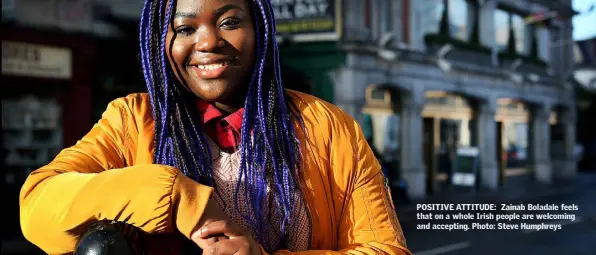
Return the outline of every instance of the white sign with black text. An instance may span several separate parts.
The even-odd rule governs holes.
[[[70,49],[41,45],[2,40],[2,74],[9,75],[46,78],[65,79],[71,79],[72,75],[72,53]]]
[[[476,181],[476,175],[479,152],[478,148],[474,147],[461,147],[457,148],[456,155],[456,159],[454,167],[452,183],[455,185],[466,186],[470,187],[475,185]]]

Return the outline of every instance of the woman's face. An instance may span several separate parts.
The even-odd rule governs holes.
[[[249,83],[250,76],[255,60],[255,38],[251,12],[246,0],[178,0],[173,17],[173,24],[169,26],[166,41],[166,53],[176,77],[183,83],[187,84],[195,95],[205,100],[230,105],[243,103],[244,94]]]

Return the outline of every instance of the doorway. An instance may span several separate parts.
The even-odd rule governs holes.
[[[436,173],[438,172],[439,164],[438,155],[438,151],[440,143],[440,124],[439,119],[433,118],[424,118],[423,121],[423,158],[426,165],[425,169],[426,173],[426,191],[428,195],[433,194],[437,190],[436,183]]]
[[[499,186],[503,188],[505,181],[505,172],[507,164],[507,159],[506,155],[507,155],[504,149],[502,138],[503,138],[503,133],[504,125],[502,122],[498,121],[497,123],[496,121],[496,141],[497,147],[496,151],[497,155],[496,155],[499,172]]]

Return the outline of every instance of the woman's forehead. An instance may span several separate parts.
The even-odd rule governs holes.
[[[176,0],[176,11],[188,12],[201,13],[207,11],[212,11],[228,5],[235,5],[243,9],[247,7],[247,0]]]

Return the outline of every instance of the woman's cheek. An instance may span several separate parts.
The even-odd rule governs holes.
[[[183,44],[177,43],[175,43],[172,48],[172,52],[173,58],[176,62],[177,65],[182,68],[187,59],[191,52],[191,47],[188,46]]]

